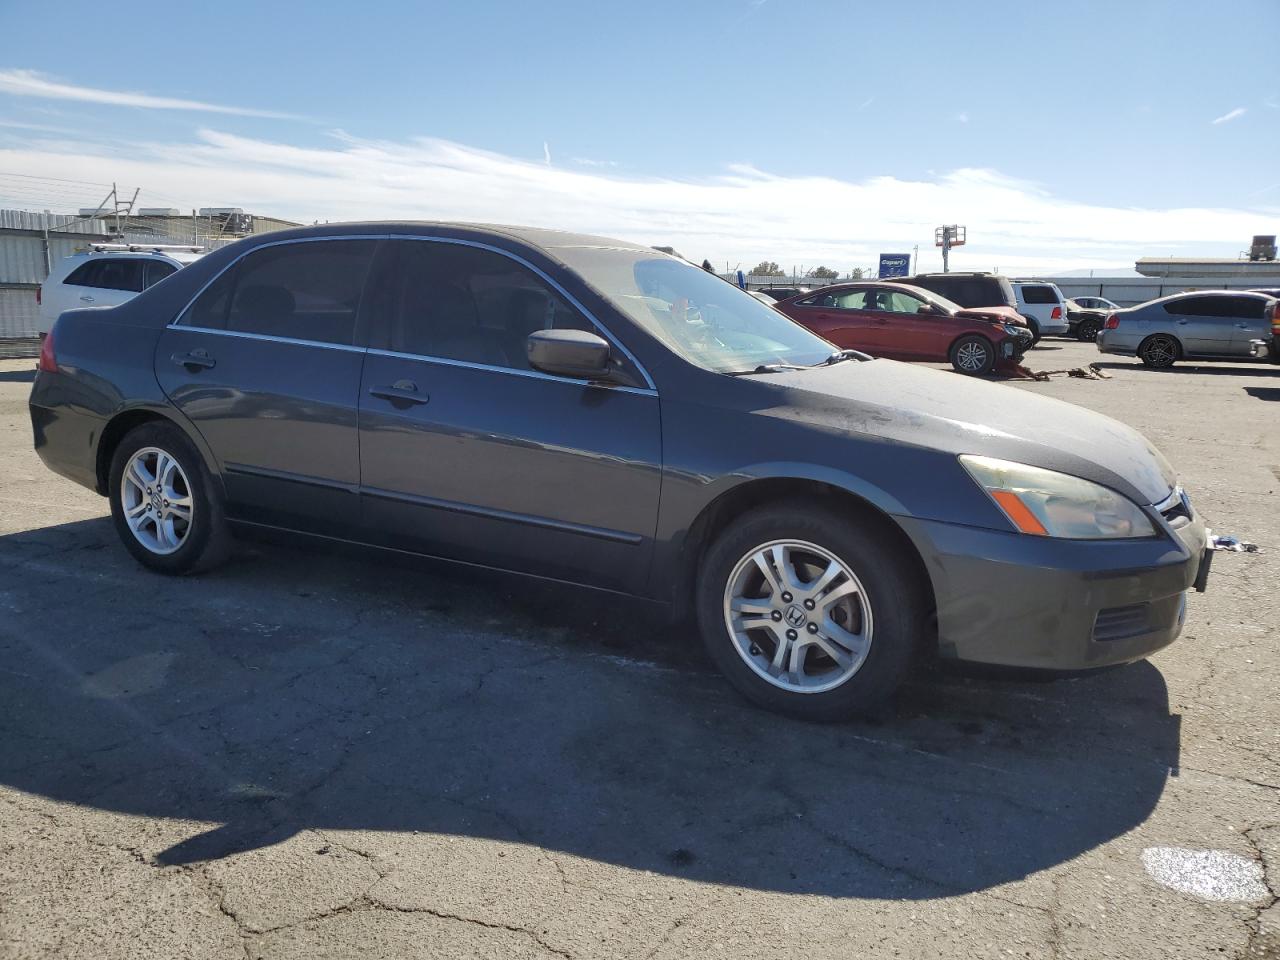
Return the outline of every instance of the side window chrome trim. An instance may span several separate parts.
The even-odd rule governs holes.
[[[389,239],[445,243],[485,250],[505,257],[527,268],[562,296],[587,318],[598,331],[615,347],[623,353],[643,376],[649,391],[657,391],[654,383],[647,370],[629,350],[582,303],[542,270],[519,255],[482,242],[448,237],[432,237],[406,234],[393,236]],[[472,366],[482,366],[486,365],[466,364]],[[434,360],[443,358],[423,358]],[[538,373],[543,377],[550,376]]]
[[[221,329],[171,323],[167,329],[195,332],[237,338],[323,348],[358,353],[372,352],[365,348],[352,345],[261,334],[245,331],[230,331]]]
[[[472,369],[576,385],[582,387],[593,386],[589,380],[564,377],[536,371],[433,356],[407,353],[373,348],[368,348],[367,353],[371,356],[376,356],[415,361],[461,368]],[[608,385],[598,384],[598,389],[647,396],[658,396],[656,389],[618,385]]]

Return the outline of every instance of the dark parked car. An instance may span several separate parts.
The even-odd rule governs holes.
[[[766,294],[776,300],[781,300],[811,292],[812,288],[805,286],[786,286],[772,287],[761,288],[757,291]]]
[[[994,307],[983,310],[967,310],[924,289],[898,284],[865,281],[833,285],[808,295],[803,295],[777,303],[776,308],[837,346],[859,350],[874,356],[903,360],[950,362],[957,371],[968,374],[988,374],[999,360],[1018,362],[1030,343],[1030,334],[1019,322],[1018,313],[1008,308]]]
[[[1080,668],[1133,661],[1173,641],[1182,626],[1185,593],[1205,571],[1205,531],[1163,457],[1136,431],[1077,406],[934,370],[846,353],[721,279],[645,246],[544,230],[405,223],[319,225],[248,238],[214,252],[118,308],[64,312],[45,341],[29,403],[36,449],[48,467],[108,497],[117,532],[136,561],[160,573],[191,573],[224,558],[232,531],[265,527],[407,551],[639,596],[696,616],[707,650],[736,687],[760,704],[816,719],[843,716],[885,697],[929,648],[948,658],[1035,667]]]
[[[1069,334],[1084,342],[1094,342],[1106,319],[1111,313],[1121,309],[1117,304],[1105,298],[1097,297],[1081,297],[1067,300],[1067,318],[1069,329]]]
[[[1276,299],[1266,294],[1238,291],[1180,293],[1109,314],[1096,341],[1102,353],[1136,355],[1149,367],[1166,368],[1183,359],[1232,359],[1271,358],[1274,326],[1278,320]]]

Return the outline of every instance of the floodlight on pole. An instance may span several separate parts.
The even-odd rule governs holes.
[[[952,247],[966,244],[966,226],[953,224],[951,225],[941,225],[935,229],[935,246],[940,247],[942,251],[944,273],[949,271],[949,252]]]

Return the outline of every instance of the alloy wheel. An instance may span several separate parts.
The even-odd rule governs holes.
[[[741,558],[728,578],[723,600],[724,621],[738,654],[756,674],[773,685],[793,693],[822,693],[846,683],[863,665],[871,648],[873,627],[872,612],[865,589],[848,565],[820,545],[798,540],[778,540],[758,546]]]
[[[136,540],[150,552],[159,555],[172,554],[182,547],[190,533],[195,507],[188,478],[175,457],[158,447],[143,447],[134,453],[125,465],[120,486],[120,495],[126,523]]]
[[[960,345],[956,352],[956,364],[967,372],[974,373],[984,370],[988,362],[988,351],[982,344],[974,341],[970,341]]]
[[[1143,350],[1143,359],[1152,366],[1163,367],[1171,365],[1177,359],[1177,351],[1173,341],[1167,337],[1157,336],[1148,341]]]

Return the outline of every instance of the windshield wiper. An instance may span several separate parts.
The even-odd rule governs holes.
[[[847,360],[868,360],[873,359],[871,356],[860,351],[849,349],[838,351],[832,354],[819,364],[815,365],[830,365]]]
[[[760,364],[755,369],[736,371],[727,371],[725,375],[732,376],[740,376],[781,372],[807,369],[804,367],[791,364],[780,363]]]

